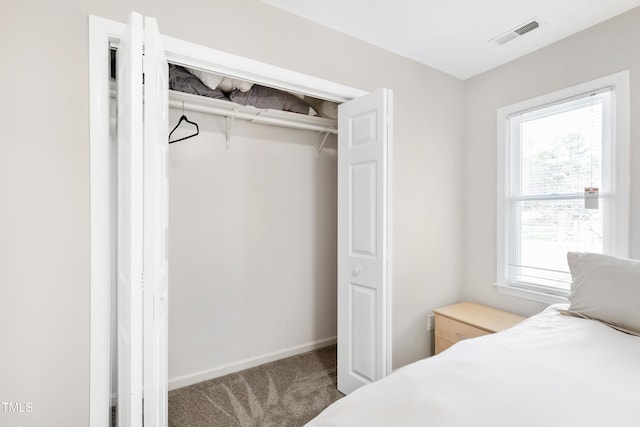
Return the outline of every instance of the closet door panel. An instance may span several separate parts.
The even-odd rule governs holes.
[[[142,427],[142,343],[143,337],[142,322],[143,200],[143,148],[142,69],[143,32],[141,14],[131,13],[126,29],[117,51],[117,103],[118,107],[117,164],[117,204],[117,349],[117,408],[118,426]]]
[[[388,184],[390,173],[390,114],[391,92],[384,89],[340,105],[339,111],[338,176],[338,389],[347,394],[364,385],[382,378],[390,371],[391,364],[390,351],[390,248],[389,227],[390,221]]]
[[[168,349],[168,193],[167,159],[168,149],[168,66],[156,21],[145,17],[144,98],[144,211],[150,213],[145,216],[144,232],[144,424],[159,427],[166,427],[168,420],[168,365],[167,361]]]

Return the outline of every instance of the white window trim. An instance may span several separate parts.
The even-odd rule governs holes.
[[[614,120],[612,134],[613,153],[612,166],[615,171],[612,186],[617,194],[614,226],[615,244],[612,255],[623,257],[628,257],[629,203],[630,173],[629,159],[630,117],[629,82],[629,71],[625,70],[617,73],[504,107],[497,109],[497,226],[496,289],[501,293],[545,303],[567,302],[566,297],[527,289],[507,283],[506,270],[509,243],[507,208],[509,197],[508,191],[509,173],[508,163],[511,155],[506,136],[509,131],[509,116],[517,112],[545,105],[608,86],[612,88],[612,107],[614,111]]]

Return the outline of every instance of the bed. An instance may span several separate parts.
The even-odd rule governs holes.
[[[404,367],[382,380],[359,389],[329,407],[307,425],[311,427],[366,426],[640,426],[640,298],[640,262],[594,254],[570,253],[568,257],[573,280],[569,304],[553,305],[506,331],[462,341],[440,354]]]

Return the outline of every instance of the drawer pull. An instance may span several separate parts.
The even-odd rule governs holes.
[[[462,340],[469,339],[470,337],[465,336],[458,332],[455,333],[456,337],[457,337]]]

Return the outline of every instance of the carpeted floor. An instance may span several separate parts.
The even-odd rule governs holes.
[[[196,427],[257,426],[297,427],[302,426],[329,405],[344,396],[336,389],[336,345],[267,364],[169,392],[169,427]]]

